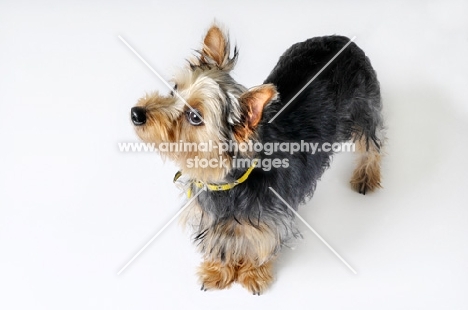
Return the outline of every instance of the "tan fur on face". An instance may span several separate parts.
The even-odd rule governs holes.
[[[184,75],[178,79],[178,93],[191,107],[199,110],[204,120],[203,124],[199,126],[192,126],[186,118],[185,112],[190,109],[178,96],[161,96],[157,92],[140,99],[137,106],[146,108],[147,122],[142,126],[136,126],[135,129],[138,135],[143,141],[158,144],[163,143],[177,143],[181,141],[187,143],[193,143],[199,146],[210,141],[214,146],[224,140],[220,136],[220,104],[217,98],[223,94],[217,94],[219,90],[218,86],[204,71],[186,71]],[[219,154],[218,149],[214,148],[210,151],[198,151],[194,149],[182,152],[160,152],[161,157],[173,160],[180,168],[182,173],[205,182],[215,182],[223,179],[231,167],[231,158],[223,154]],[[208,167],[203,168],[194,164],[190,168],[187,160],[196,158],[209,160],[215,158],[226,166]]]
[[[276,97],[276,91],[272,85],[263,85],[248,93],[245,87],[235,82],[229,74],[234,65],[237,58],[237,52],[230,58],[229,40],[217,25],[210,27],[205,37],[200,55],[189,63],[188,67],[181,71],[174,79],[178,89],[173,95],[161,96],[157,92],[139,100],[137,106],[146,108],[147,122],[143,125],[134,127],[142,141],[154,143],[158,146],[162,143],[185,143],[198,146],[209,143],[215,147],[210,150],[189,150],[159,153],[164,158],[168,158],[176,163],[183,174],[191,178],[207,183],[223,183],[232,166],[233,156],[251,157],[251,153],[240,151],[219,153],[219,143],[226,143],[237,138],[237,142],[246,142],[250,139],[256,139],[254,130],[261,118],[262,109],[272,98]],[[186,113],[190,108],[186,105],[198,109],[204,121],[202,125],[196,126],[189,124]],[[241,100],[246,102],[243,108]]]
[[[174,98],[161,96],[156,92],[148,94],[144,97],[140,98],[136,106],[143,107],[147,110],[147,123],[143,126],[136,126],[135,130],[138,135],[143,141],[157,144],[166,141],[175,141],[175,133],[179,130],[176,128],[184,107],[176,102]]]
[[[380,171],[381,155],[380,151],[373,142],[367,144],[364,137],[361,137],[356,143],[359,154],[359,161],[350,182],[353,189],[360,193],[365,194],[366,192],[373,191],[376,189],[381,187],[381,175]]]

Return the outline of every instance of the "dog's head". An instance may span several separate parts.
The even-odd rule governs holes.
[[[233,156],[242,155],[231,148],[226,150],[221,144],[245,143],[255,138],[258,125],[261,119],[264,107],[278,96],[274,85],[267,84],[248,89],[236,82],[229,74],[236,62],[238,54],[236,47],[231,57],[230,44],[228,38],[218,26],[214,25],[206,33],[202,47],[197,56],[188,60],[188,66],[179,72],[174,79],[174,89],[166,97],[156,92],[141,98],[131,112],[131,117],[138,135],[144,141],[168,148],[163,152],[159,146],[161,155],[175,161],[180,167],[183,173],[200,180],[212,182],[221,181],[232,167]],[[198,162],[204,165],[195,165],[198,157]]]

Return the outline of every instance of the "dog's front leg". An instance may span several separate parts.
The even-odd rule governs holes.
[[[275,260],[271,259],[259,266],[257,262],[247,261],[242,262],[238,267],[237,274],[237,281],[245,288],[255,295],[260,295],[270,286],[274,279],[273,272],[274,261]]]
[[[198,272],[199,277],[202,285],[202,290],[215,289],[224,289],[229,287],[236,279],[236,269],[234,265],[227,263],[219,261],[213,261],[205,260],[200,266]]]

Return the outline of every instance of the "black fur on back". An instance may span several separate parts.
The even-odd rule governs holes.
[[[379,147],[381,143],[378,133],[382,127],[380,90],[376,75],[363,51],[356,44],[352,43],[271,123],[267,122],[350,40],[341,36],[326,36],[313,38],[294,45],[283,54],[265,82],[274,84],[277,88],[280,98],[267,106],[264,111],[262,120],[258,128],[259,141],[263,143],[270,142],[298,142],[302,141],[324,143],[342,142],[363,136],[370,142]],[[288,241],[300,235],[295,227],[293,214],[268,188],[272,187],[295,209],[308,197],[312,196],[317,182],[330,163],[332,152],[304,153],[291,154],[282,152],[277,152],[271,155],[257,154],[259,159],[270,158],[289,159],[289,168],[272,168],[269,172],[255,167],[247,181],[227,191],[207,191],[199,194],[198,201],[204,212],[208,213],[214,220],[212,225],[221,225],[225,222],[236,220],[239,224],[256,226],[263,223],[276,230],[282,245],[287,245]],[[231,171],[229,178],[233,180],[241,176],[245,169]],[[210,227],[198,227],[200,232]]]

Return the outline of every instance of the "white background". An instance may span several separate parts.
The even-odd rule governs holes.
[[[467,163],[468,1],[392,1],[294,2],[200,1],[196,2],[104,1],[85,2],[74,1],[1,1],[0,10],[0,309],[276,309],[295,308],[326,309],[466,309],[468,305],[468,232]],[[240,58],[233,77],[248,87],[262,83],[282,52],[292,44],[314,36],[333,34],[357,36],[356,42],[371,59],[381,82],[389,140],[383,171],[385,189],[365,196],[354,193],[348,184],[353,168],[353,154],[338,154],[320,182],[314,197],[299,212],[359,273],[354,276],[304,225],[300,225],[305,238],[294,250],[284,249],[276,269],[277,282],[261,297],[253,296],[236,284],[227,291],[201,292],[194,270],[201,260],[187,236],[175,222],[119,277],[117,272],[177,211],[183,201],[171,180],[177,168],[153,154],[120,154],[117,143],[137,141],[129,117],[129,110],[146,91],[168,90],[116,37],[121,34],[167,79],[199,45],[204,33],[215,18],[226,26],[240,49]]]

